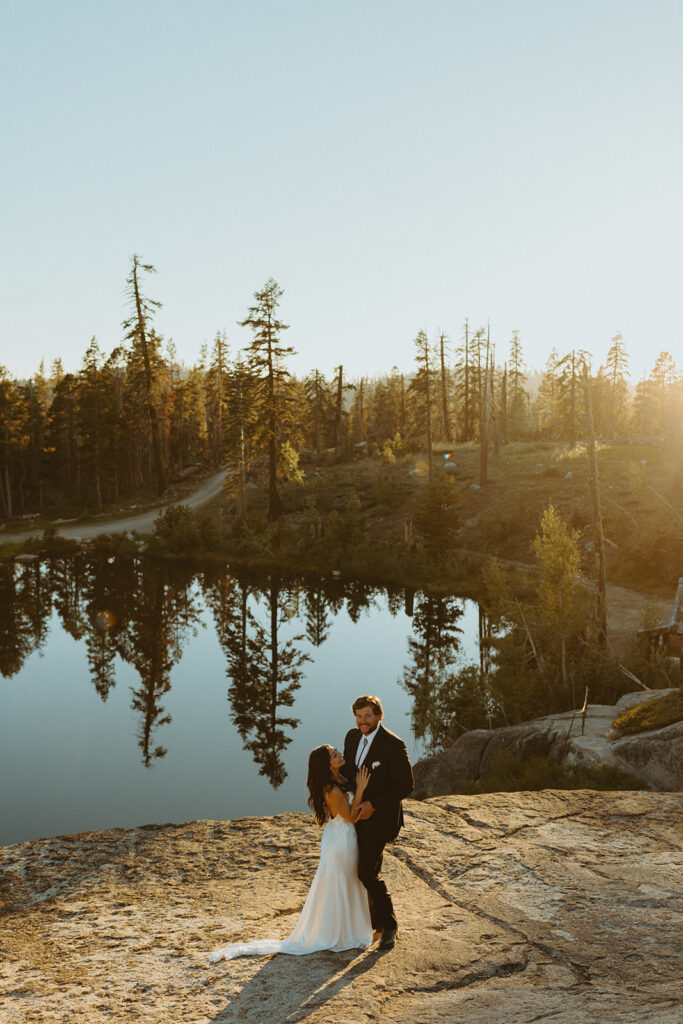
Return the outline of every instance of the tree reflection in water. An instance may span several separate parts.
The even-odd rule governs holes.
[[[275,789],[287,778],[282,753],[292,738],[286,730],[294,730],[300,720],[281,715],[280,709],[292,706],[303,675],[302,664],[310,658],[296,646],[304,638],[302,634],[283,641],[279,634],[280,627],[298,611],[299,586],[284,587],[280,576],[272,575],[266,583],[250,584],[239,578],[223,578],[205,585],[206,600],[213,612],[220,644],[226,655],[226,672],[230,682],[228,694],[231,716],[246,749],[252,753],[260,774],[266,776]],[[260,613],[263,599],[266,605],[266,626],[253,609]]]
[[[47,572],[37,560],[24,564],[0,563],[0,673],[6,677],[12,677],[20,671],[26,659],[32,652],[41,648],[47,633],[47,624],[52,608],[52,590],[47,578]]]
[[[331,618],[329,612],[329,603],[326,599],[322,585],[316,585],[307,588],[304,597],[306,632],[306,638],[315,647],[321,647],[327,638],[331,625]]]
[[[152,738],[156,728],[171,721],[160,702],[170,688],[170,669],[181,657],[185,639],[200,617],[191,589],[192,575],[186,572],[171,579],[167,571],[132,557],[79,554],[42,563],[36,561],[25,565],[0,567],[0,669],[6,677],[18,672],[27,656],[42,645],[51,611],[56,610],[63,628],[73,639],[85,642],[91,679],[103,701],[115,684],[115,655],[139,671],[141,686],[132,689],[131,707],[140,714],[138,741],[146,767],[167,752],[162,745],[153,746]]]
[[[131,688],[131,707],[137,715],[137,738],[145,767],[167,754],[157,731],[172,720],[165,707],[173,667],[180,661],[186,641],[201,623],[202,599],[210,612],[225,659],[229,715],[245,749],[250,752],[259,771],[276,789],[286,780],[284,754],[300,721],[286,711],[293,707],[309,654],[326,643],[335,617],[344,609],[354,624],[365,613],[385,604],[393,617],[403,608],[414,624],[409,646],[411,662],[404,667],[403,684],[413,697],[413,724],[416,737],[437,737],[442,699],[453,680],[452,669],[458,653],[462,605],[458,598],[388,590],[363,583],[327,578],[307,584],[273,575],[257,578],[224,570],[198,573],[188,568],[161,566],[136,556],[91,552],[45,561],[0,565],[0,673],[8,678],[17,674],[28,656],[44,644],[51,615],[56,612],[65,631],[85,647],[90,677],[103,702],[116,685],[117,658],[136,669],[140,684]],[[293,635],[292,622],[301,622],[303,633]]]
[[[140,561],[136,588],[130,613],[125,616],[125,636],[130,654],[127,658],[140,674],[141,686],[133,691],[131,706],[142,714],[138,732],[138,744],[142,750],[144,765],[149,766],[153,758],[163,757],[168,752],[162,745],[152,748],[152,734],[158,727],[171,722],[171,716],[165,713],[161,700],[170,689],[170,670],[181,659],[184,642],[189,632],[194,632],[199,621],[199,611],[196,598],[191,589],[193,579],[190,573],[176,573],[174,579],[162,578],[162,568]]]
[[[413,632],[408,645],[412,661],[404,667],[403,685],[413,698],[412,722],[415,735],[418,739],[426,737],[433,746],[442,739],[443,717],[443,698],[453,682],[453,668],[458,656],[462,631],[458,624],[464,610],[461,600],[453,596],[423,594],[416,597],[409,596],[414,608],[413,621]]]

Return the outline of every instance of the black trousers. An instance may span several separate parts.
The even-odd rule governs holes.
[[[367,890],[373,927],[384,929],[397,927],[391,897],[380,875],[382,866],[384,848],[388,840],[385,835],[371,827],[372,823],[370,818],[367,822],[359,822],[357,828],[359,851],[358,877]]]

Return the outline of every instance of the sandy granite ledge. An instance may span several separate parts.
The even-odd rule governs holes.
[[[295,813],[222,822],[198,821],[48,838],[0,848],[0,1022],[29,1022],[104,1021],[273,1024],[296,1022],[430,1024],[444,1021],[575,1024],[681,1024],[679,981],[683,975],[681,886],[683,797],[676,793],[545,792],[442,797],[407,804],[407,826],[385,859],[385,874],[395,899],[402,934],[393,952],[318,953],[304,959],[284,956],[208,965],[205,952],[232,939],[286,935],[292,928],[317,862],[319,835],[309,815]]]

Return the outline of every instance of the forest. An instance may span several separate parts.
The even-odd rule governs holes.
[[[78,370],[66,372],[58,358],[48,371],[42,364],[31,379],[18,380],[0,366],[0,515],[6,520],[33,514],[52,515],[97,512],[141,496],[164,495],[170,482],[202,469],[227,467],[227,487],[243,515],[247,510],[248,485],[258,482],[268,490],[267,515],[272,524],[283,512],[282,484],[301,481],[307,463],[330,455],[341,461],[364,451],[390,460],[403,451],[425,452],[424,474],[433,479],[435,445],[474,442],[484,451],[480,472],[486,473],[485,455],[510,442],[555,441],[573,446],[586,435],[585,387],[590,387],[595,437],[605,441],[676,441],[683,418],[683,376],[670,352],[661,351],[647,377],[631,385],[628,353],[620,333],[613,337],[605,363],[596,367],[590,353],[579,347],[563,354],[552,348],[533,396],[528,385],[521,334],[515,330],[504,351],[492,341],[489,328],[463,322],[455,340],[444,333],[431,339],[421,330],[415,337],[415,363],[408,373],[394,366],[378,378],[355,378],[345,372],[342,352],[331,374],[314,367],[303,379],[289,372],[286,365],[294,350],[285,344],[287,326],[278,316],[283,289],[271,278],[255,294],[240,325],[251,330],[251,342],[236,352],[223,330],[190,368],[179,361],[173,344],[154,331],[154,315],[160,304],[148,295],[149,276],[155,268],[133,256],[127,283],[129,305],[119,345],[106,354],[93,337]]]
[[[301,379],[288,370],[287,324],[280,319],[281,287],[271,278],[257,291],[240,324],[252,334],[249,344],[234,352],[222,330],[192,368],[185,366],[152,325],[159,303],[147,293],[152,266],[133,257],[127,282],[129,304],[120,345],[107,355],[93,338],[78,372],[65,372],[59,361],[25,381],[0,373],[0,512],[6,521],[42,516],[46,533],[23,542],[24,558],[52,555],[52,574],[84,561],[83,546],[56,535],[50,517],[95,515],[166,498],[151,537],[101,535],[91,550],[142,584],[140,636],[162,635],[160,561],[224,572],[227,564],[264,575],[271,615],[270,636],[258,634],[263,656],[246,652],[246,603],[235,591],[219,628],[236,681],[239,665],[264,663],[234,706],[268,692],[291,696],[301,673],[299,653],[282,649],[271,665],[263,652],[276,651],[277,599],[289,574],[305,574],[319,585],[405,587],[406,612],[415,622],[403,685],[413,696],[413,731],[437,748],[462,730],[508,724],[578,706],[589,688],[591,701],[610,703],[636,685],[663,688],[680,685],[680,671],[663,650],[615,639],[606,619],[606,581],[671,599],[679,573],[681,542],[680,426],[683,421],[683,377],[670,352],[660,352],[649,375],[632,386],[625,342],[617,333],[601,366],[584,349],[551,353],[532,387],[518,330],[501,353],[487,328],[463,323],[456,340],[416,333],[411,372],[392,367],[384,376],[355,378],[345,372],[342,355],[331,376],[316,368]],[[79,616],[88,621],[96,689],[105,697],[114,653],[134,659],[122,624],[99,623],[94,583],[92,610]],[[457,594],[474,594],[480,601],[479,664],[461,666],[458,659]],[[19,549],[8,543],[3,552],[8,627],[2,641],[5,674],[23,660],[18,619],[12,558]],[[226,473],[224,494],[199,515],[170,496],[180,484],[219,470]],[[166,719],[156,696],[167,691],[165,675],[135,696],[144,721],[139,738],[146,764],[156,756],[150,733]],[[282,766],[275,739],[294,722],[276,717],[272,698],[267,736],[243,737],[268,776],[276,780]],[[146,639],[141,650],[169,669],[174,657],[149,651]],[[41,570],[33,562],[24,579],[39,583]]]

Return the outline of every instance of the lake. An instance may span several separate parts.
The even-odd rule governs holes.
[[[413,761],[427,752],[413,730],[413,699],[408,685],[435,641],[450,663],[478,662],[479,610],[475,602],[455,597],[437,597],[329,578],[309,580],[154,565],[140,557],[81,554],[67,558],[0,566],[0,845],[55,834],[205,818],[222,819],[306,809],[306,767],[309,750],[324,742],[341,747],[346,731],[354,725],[350,705],[361,692],[380,695],[385,709],[384,724],[404,738]]]

